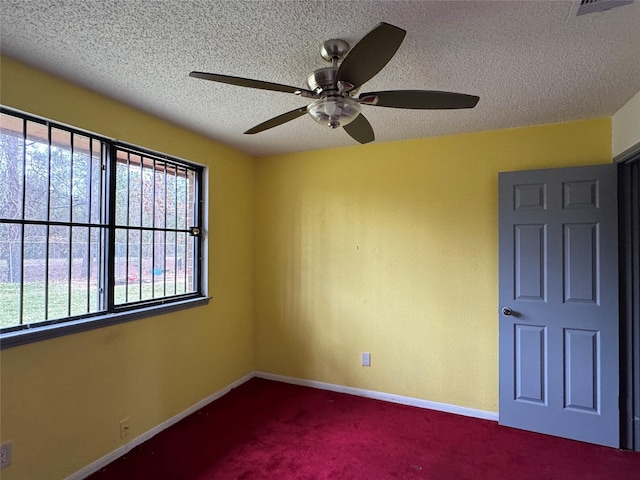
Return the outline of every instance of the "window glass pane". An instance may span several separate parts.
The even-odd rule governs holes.
[[[143,174],[142,172],[143,190],[142,225],[145,227],[153,227],[153,221],[154,181],[153,160],[143,156]]]
[[[10,327],[20,324],[20,301],[22,270],[22,225],[4,223],[0,222],[0,305],[2,305],[2,315],[0,315],[0,328]]]
[[[122,304],[127,302],[127,291],[126,287],[127,283],[127,231],[123,229],[116,229],[115,234],[114,273],[115,286],[114,297],[114,304]]]
[[[92,256],[91,251],[91,246],[90,229],[85,227],[73,227],[71,245],[72,255],[71,278],[71,315],[75,316],[97,311],[97,304],[95,300],[99,294],[98,290],[97,273],[99,267],[97,262],[97,258]]]
[[[177,182],[177,171],[175,166],[168,165],[166,171],[167,178],[166,185],[166,224],[167,228],[176,228],[176,220],[177,198],[176,192]]]
[[[166,278],[165,276],[166,284],[166,295],[176,295],[176,282],[177,278],[176,261],[176,232],[166,232],[166,240],[165,244],[166,252],[165,258]]]
[[[143,189],[142,169],[141,158],[139,155],[131,154],[129,156],[130,169],[129,178],[129,210],[128,225],[133,226],[140,226],[141,222],[144,196]]]
[[[92,313],[104,310],[104,304],[102,292],[102,280],[104,272],[104,266],[102,262],[102,248],[106,232],[106,228],[90,228],[89,245],[90,259],[86,261],[88,270],[87,277],[87,281],[89,292],[89,303],[88,312]]]
[[[188,205],[187,205],[189,196],[187,192],[188,188],[187,175],[187,170],[178,168],[178,174],[176,191],[177,199],[177,207],[176,211],[177,219],[176,217],[177,223],[176,228],[185,230],[187,227],[187,215]]]
[[[49,167],[50,171],[49,187],[50,203],[50,220],[66,222],[70,221],[71,217],[72,160],[71,157],[71,133],[53,128],[51,130],[52,139],[51,154]]]
[[[165,202],[164,173],[164,163],[157,160],[154,178],[154,189],[155,187],[154,196],[154,227],[161,228],[165,226],[165,211],[164,206]]]
[[[49,168],[49,161],[48,130],[46,126],[30,121],[27,124],[27,139],[25,147],[26,152],[25,157],[25,171],[26,177],[24,211],[26,219],[33,220],[47,220],[49,217],[49,186],[50,175]]]
[[[71,198],[72,208],[72,221],[76,222],[87,223],[90,221],[91,186],[92,174],[90,151],[90,138],[79,135],[73,135],[73,142],[72,184]]]
[[[165,295],[164,291],[165,275],[164,236],[164,232],[154,232],[154,245],[155,243],[153,278],[154,276],[154,290],[153,294],[154,298],[162,297]]]
[[[178,295],[195,291],[194,278],[193,279],[194,269],[194,256],[195,246],[194,242],[195,238],[186,233],[178,233],[176,240],[176,252],[177,256],[176,275],[176,291]]]
[[[153,232],[149,231],[142,231],[142,258],[141,262],[142,276],[142,287],[141,300],[147,300],[153,298],[153,280],[154,276],[153,267]]]
[[[195,237],[185,234],[186,240],[186,273],[185,292],[195,292],[195,283],[194,279],[195,269]]]
[[[2,113],[0,120],[0,186],[0,217],[7,219],[17,219],[22,217],[22,205],[24,173],[23,165],[24,157],[23,120]]]
[[[91,160],[90,164],[91,172],[90,174],[91,178],[90,205],[91,213],[91,223],[100,223],[103,219],[103,184],[102,161],[105,156],[101,150],[106,149],[99,141],[92,139],[90,144],[91,150]]]
[[[129,197],[128,180],[128,174],[129,170],[126,163],[126,154],[124,154],[124,163],[120,158],[120,151],[118,155],[118,160],[116,163],[116,175],[115,210],[115,219],[116,225],[126,225],[128,217],[128,201]]]
[[[197,224],[196,223],[194,217],[196,204],[195,206],[195,172],[191,170],[187,173],[186,186],[187,190],[186,194],[187,212],[186,218],[187,223],[186,228],[189,228]]]
[[[140,275],[141,271],[140,256],[140,230],[128,230],[128,270],[127,281],[128,297],[129,301],[134,301],[141,300],[141,295],[140,286],[141,280]]]
[[[46,283],[47,259],[46,255],[47,247],[47,227],[42,225],[27,225],[24,226],[24,247],[23,306],[23,323],[28,323],[45,320],[46,316],[45,312],[46,292]]]
[[[48,292],[47,298],[48,302],[48,310],[47,319],[58,319],[69,315],[70,299],[70,273],[71,269],[70,254],[71,241],[70,228],[65,226],[51,226],[49,229],[49,241],[48,276],[47,280]]]

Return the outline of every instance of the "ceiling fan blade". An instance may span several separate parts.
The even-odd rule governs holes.
[[[374,133],[372,127],[366,118],[360,113],[355,120],[343,127],[346,132],[353,138],[357,141],[362,144],[369,143],[375,139]]]
[[[190,77],[213,81],[221,83],[266,90],[276,91],[295,94],[310,98],[316,98],[317,96],[314,92],[305,89],[269,82],[226,75],[215,74],[211,73],[193,71],[189,73]]]
[[[264,122],[244,132],[246,134],[253,134],[258,133],[271,128],[278,126],[287,122],[295,119],[307,113],[307,107],[305,106],[278,116]]]
[[[405,30],[386,23],[380,23],[356,44],[346,56],[340,65],[336,77],[336,82],[346,82],[357,88],[375,76],[392,58],[400,46],[406,34]]]
[[[364,104],[387,107],[411,109],[462,109],[475,107],[479,100],[478,96],[450,92],[417,90],[400,90],[393,91],[369,92],[359,95],[359,101]]]

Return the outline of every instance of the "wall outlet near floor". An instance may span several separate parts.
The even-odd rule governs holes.
[[[129,422],[130,418],[128,417],[120,421],[120,438],[123,439],[127,437],[129,435],[130,431]]]
[[[0,446],[0,469],[6,467],[10,465],[12,461],[12,442],[6,442]]]
[[[362,366],[370,366],[371,364],[371,354],[368,352],[362,352]]]

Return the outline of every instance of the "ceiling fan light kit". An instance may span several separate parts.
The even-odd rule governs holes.
[[[356,97],[359,88],[379,72],[392,58],[400,46],[406,33],[403,29],[386,23],[380,23],[351,49],[348,43],[339,39],[326,40],[320,48],[321,57],[332,65],[315,70],[307,78],[307,89],[239,77],[194,71],[188,74],[192,77],[234,85],[294,94],[314,100],[310,105],[280,115],[247,130],[245,134],[254,134],[280,125],[308,113],[315,121],[332,129],[343,127],[350,136],[360,143],[368,143],[375,139],[372,127],[361,112],[361,105],[411,109],[451,109],[474,108],[480,98],[476,96],[456,93],[421,90],[402,90],[364,93]]]
[[[314,120],[322,125],[326,125],[333,129],[347,125],[356,119],[360,113],[361,107],[359,103],[351,98],[338,95],[332,95],[316,100],[307,107],[307,111]]]

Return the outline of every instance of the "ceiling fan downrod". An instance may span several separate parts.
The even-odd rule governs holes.
[[[311,73],[307,79],[307,87],[318,95],[319,99],[308,105],[307,110],[310,115],[315,121],[332,129],[343,127],[353,121],[360,113],[360,104],[349,96],[354,85],[337,81],[338,64],[351,48],[346,41],[339,39],[331,39],[322,43],[320,50],[321,56],[325,61],[330,62],[331,66],[318,69]]]

